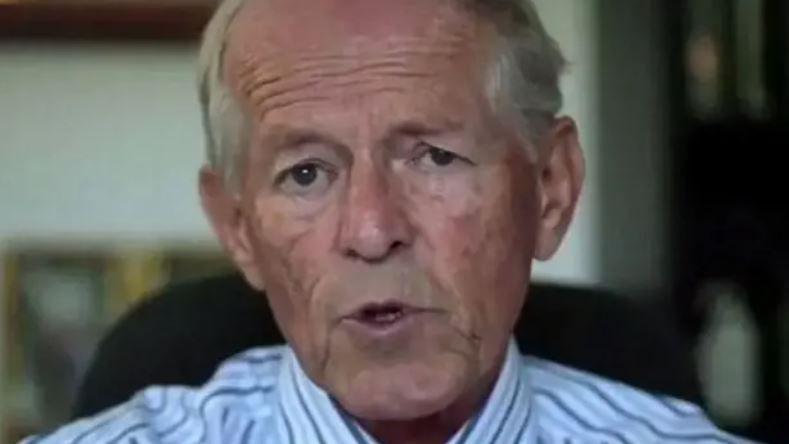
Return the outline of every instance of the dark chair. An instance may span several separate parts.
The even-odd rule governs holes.
[[[278,344],[284,341],[263,295],[252,290],[239,275],[228,275],[195,282],[172,285],[134,308],[122,318],[102,341],[83,382],[74,411],[74,417],[88,416],[125,401],[140,389],[152,385],[200,385],[209,379],[219,364],[234,354],[253,347]],[[669,324],[655,312],[632,301],[601,291],[549,285],[534,285],[515,332],[516,338],[524,352],[620,381],[648,391],[700,403],[700,391],[689,352]]]

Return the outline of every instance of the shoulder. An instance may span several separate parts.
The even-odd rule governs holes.
[[[279,371],[286,348],[285,346],[252,349],[237,355],[224,362],[206,384],[197,388],[181,386],[154,386],[141,391],[129,401],[92,417],[80,420],[62,427],[48,435],[27,439],[23,444],[100,444],[104,443],[133,444],[175,443],[182,444],[204,442],[225,444],[244,441],[254,436],[261,437],[267,436],[273,429]]]
[[[523,370],[531,382],[535,406],[539,412],[541,425],[544,430],[559,430],[568,435],[597,442],[628,443],[708,443],[731,444],[748,442],[718,430],[701,408],[691,403],[666,396],[649,393],[622,383],[535,357],[527,356],[523,358]]]

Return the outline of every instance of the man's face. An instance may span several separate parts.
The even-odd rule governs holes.
[[[222,239],[252,284],[265,289],[279,324],[308,374],[353,414],[364,419],[411,419],[444,410],[496,372],[524,299],[543,205],[538,173],[511,127],[499,124],[485,96],[485,69],[490,62],[492,29],[440,1],[319,0],[272,0],[249,3],[235,20],[227,52],[225,75],[251,120],[251,140],[243,161],[243,185]]]

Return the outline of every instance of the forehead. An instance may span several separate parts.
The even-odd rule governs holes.
[[[235,20],[231,32],[230,47],[277,53],[310,49],[319,49],[340,51],[353,49],[354,43],[360,44],[403,39],[419,40],[426,43],[432,40],[452,37],[467,42],[475,41],[484,25],[458,6],[459,0],[247,0]]]
[[[458,7],[455,0],[249,0],[236,17],[230,31],[225,58],[225,77],[240,96],[245,98],[255,89],[312,71],[332,74],[354,74],[356,68],[361,71],[377,63],[380,68],[397,65],[404,70],[429,70],[432,75],[463,74],[467,77],[480,70],[488,56],[492,27],[487,23],[476,19]],[[399,73],[384,69],[386,74]]]

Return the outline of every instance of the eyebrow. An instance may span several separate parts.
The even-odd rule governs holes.
[[[307,145],[313,144],[327,147],[343,159],[348,160],[352,155],[346,145],[338,139],[327,133],[312,128],[293,126],[289,124],[279,124],[268,130],[262,142],[272,148],[272,156],[277,157],[285,153],[296,151]],[[413,137],[426,137],[461,131],[465,127],[460,120],[448,118],[444,118],[433,123],[412,119],[402,121],[391,126],[387,131],[381,142],[387,145],[398,137],[404,136]]]
[[[389,132],[389,134],[416,136],[426,136],[449,132],[458,131],[463,128],[462,122],[452,119],[444,119],[436,124],[427,124],[423,122],[414,120],[409,120],[396,124]]]
[[[264,137],[264,141],[272,144],[277,151],[290,148],[296,148],[303,145],[312,144],[324,144],[338,147],[344,145],[340,142],[329,135],[313,129],[309,128],[292,127],[287,125],[280,125],[272,130]]]
[[[322,144],[331,146],[336,148],[343,147],[343,143],[332,136],[323,132],[310,128],[295,127],[283,124],[274,128],[264,137],[264,141],[272,144],[277,151],[285,149],[294,148],[309,144]],[[462,130],[464,126],[460,121],[453,119],[443,119],[439,122],[432,124],[417,120],[406,120],[393,125],[387,132],[386,138],[399,135],[416,136],[426,136]]]

